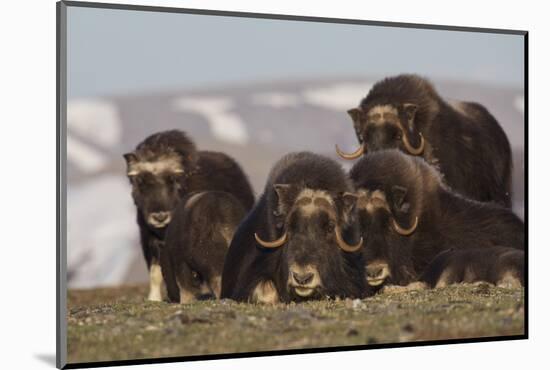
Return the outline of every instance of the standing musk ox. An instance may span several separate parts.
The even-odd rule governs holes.
[[[181,201],[174,212],[172,221],[166,231],[164,248],[162,252],[161,265],[169,298],[172,302],[189,303],[204,295],[220,297],[221,289],[221,278],[225,256],[234,233],[237,227],[246,214],[244,207],[233,195],[225,192],[209,191],[190,194]]]
[[[440,175],[435,168],[429,165],[421,158],[406,155],[397,150],[384,150],[368,154],[355,164],[349,173],[357,189],[358,200],[356,204],[364,242],[367,280],[368,284],[373,287],[379,287],[384,283],[405,285],[417,279],[436,255],[445,249],[486,248],[496,246],[509,247],[524,250],[524,223],[507,208],[490,203],[484,203],[468,199],[453,191],[441,181]]]
[[[524,251],[512,248],[498,247],[462,249],[451,249],[441,252],[428,266],[419,280],[425,283],[430,287],[435,288],[443,287],[455,283],[472,283],[482,281],[488,282],[501,287],[519,287],[524,285]]]
[[[296,301],[326,297],[360,297],[365,288],[364,263],[362,259],[362,241],[359,237],[354,206],[356,200],[351,183],[340,166],[335,162],[325,157],[307,152],[287,154],[271,170],[262,196],[238,228],[227,253],[222,277],[222,298],[261,303],[270,303]]]
[[[337,153],[344,159],[356,159],[365,153],[385,149],[397,149],[414,156],[420,156],[439,169],[445,182],[456,191],[470,198],[485,202],[495,202],[507,207],[511,206],[511,149],[506,135],[494,117],[481,104],[466,102],[450,103],[441,98],[427,80],[414,75],[400,75],[396,77],[387,78],[375,84],[357,108],[350,109],[348,113],[351,117],[360,146],[353,154],[345,154],[336,146]]]
[[[173,211],[182,197],[186,194],[194,191],[209,190],[225,191],[234,195],[248,211],[255,202],[251,187],[245,174],[233,159],[222,153],[206,151],[197,151],[194,143],[182,131],[173,130],[156,133],[148,137],[136,147],[135,151],[123,155],[127,164],[127,175],[132,186],[132,196],[137,209],[137,221],[139,228],[143,253],[150,273],[150,285],[149,300],[160,301],[163,279],[160,264],[160,250],[163,246],[165,229],[171,220]]]

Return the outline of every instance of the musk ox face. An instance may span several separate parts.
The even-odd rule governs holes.
[[[417,216],[411,217],[410,205],[406,198],[407,191],[404,187],[394,186],[387,196],[383,190],[377,189],[372,190],[364,189],[359,189],[357,203],[358,215],[364,242],[365,272],[368,285],[372,287],[380,287],[385,284],[395,284],[402,285],[414,278],[414,270],[412,266],[412,243],[411,238],[415,231],[418,224]],[[403,227],[404,222],[409,226]]]
[[[424,139],[414,122],[417,109],[416,105],[408,103],[403,104],[392,104],[374,105],[366,110],[361,107],[350,109],[348,113],[352,119],[357,138],[359,142],[360,146],[356,151],[350,154],[343,153],[337,146],[337,152],[343,159],[356,159],[368,151],[374,151],[386,149],[398,149],[406,153],[414,155],[421,155],[424,149]]]
[[[181,181],[185,174],[184,163],[178,154],[172,153],[155,156],[140,156],[140,153],[129,153],[124,155],[127,163],[127,175],[132,186],[132,195],[134,202],[149,226],[154,229],[164,229],[170,222],[172,218],[172,213],[181,198]]]
[[[277,230],[282,236],[272,242],[263,241],[256,233],[256,239],[261,246],[268,248],[283,248],[282,255],[282,270],[286,276],[286,286],[290,297],[294,300],[314,299],[333,294],[335,281],[339,281],[338,276],[342,260],[342,253],[353,253],[361,250],[362,242],[351,245],[344,241],[343,232],[352,215],[356,198],[352,193],[330,194],[325,190],[299,189],[292,185],[278,184],[274,187],[279,200],[278,208],[275,212],[277,217]]]

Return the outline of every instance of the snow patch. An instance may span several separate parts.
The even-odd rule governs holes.
[[[135,218],[135,208],[131,199],[129,184],[125,178],[111,175],[102,176],[78,186],[70,185],[67,190],[67,262],[69,274],[68,286],[72,288],[86,288],[101,285],[114,285],[123,283],[129,268],[136,255],[141,253],[138,238],[138,230]]]
[[[339,111],[345,111],[358,105],[361,99],[366,96],[366,95],[373,85],[370,83],[363,82],[361,83],[339,83],[328,86],[308,89],[304,90],[302,94],[307,103],[329,109]]]
[[[67,123],[69,133],[73,132],[95,144],[105,147],[111,147],[120,142],[122,132],[121,122],[116,105],[106,100],[79,99],[75,99],[68,102],[67,109]]]
[[[104,168],[108,161],[107,157],[94,147],[96,145],[104,148],[108,148],[118,144],[121,138],[122,129],[117,107],[109,101],[96,99],[74,99],[68,102],[67,109],[67,126],[68,130],[67,141],[67,154],[68,160],[76,166],[83,172],[88,173],[94,173]]]
[[[73,136],[67,135],[67,159],[79,168],[82,172],[89,173],[94,173],[104,168],[108,162],[108,158],[100,152],[79,140],[72,137]]]
[[[222,141],[228,142],[233,144],[244,145],[248,143],[249,137],[244,123],[239,116],[231,111],[234,107],[234,103],[230,98],[218,97],[202,97],[200,98],[187,97],[176,99],[173,104],[176,110],[190,112],[202,115],[206,118],[210,126],[210,129],[213,136]]]

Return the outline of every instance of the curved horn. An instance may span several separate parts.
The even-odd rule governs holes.
[[[425,145],[425,141],[421,133],[419,133],[420,139],[421,140],[420,145],[418,148],[414,148],[410,143],[409,141],[406,133],[404,133],[402,137],[403,141],[403,143],[407,151],[412,155],[419,155],[423,152]]]
[[[351,160],[356,159],[363,155],[365,151],[365,144],[361,144],[361,145],[355,152],[351,153],[346,153],[342,152],[338,146],[339,145],[335,145],[335,148],[337,153],[342,159]]]
[[[359,250],[362,247],[363,243],[363,238],[361,237],[359,241],[356,245],[350,245],[345,242],[342,237],[340,233],[339,228],[335,228],[336,240],[339,247],[346,252],[355,252]]]
[[[283,245],[287,240],[287,233],[285,232],[280,238],[274,241],[270,242],[265,241],[260,238],[257,233],[254,233],[255,240],[262,246],[266,248],[277,248]]]
[[[413,224],[410,228],[406,229],[402,228],[397,222],[394,217],[392,220],[392,224],[395,231],[399,234],[404,236],[408,236],[412,234],[416,229],[418,225],[418,217],[415,217]]]

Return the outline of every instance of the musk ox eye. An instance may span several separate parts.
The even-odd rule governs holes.
[[[402,140],[402,134],[403,133],[399,132],[395,134],[395,140],[399,141]]]
[[[335,223],[333,221],[329,221],[327,225],[326,229],[329,234],[334,232],[336,224],[335,226]]]

